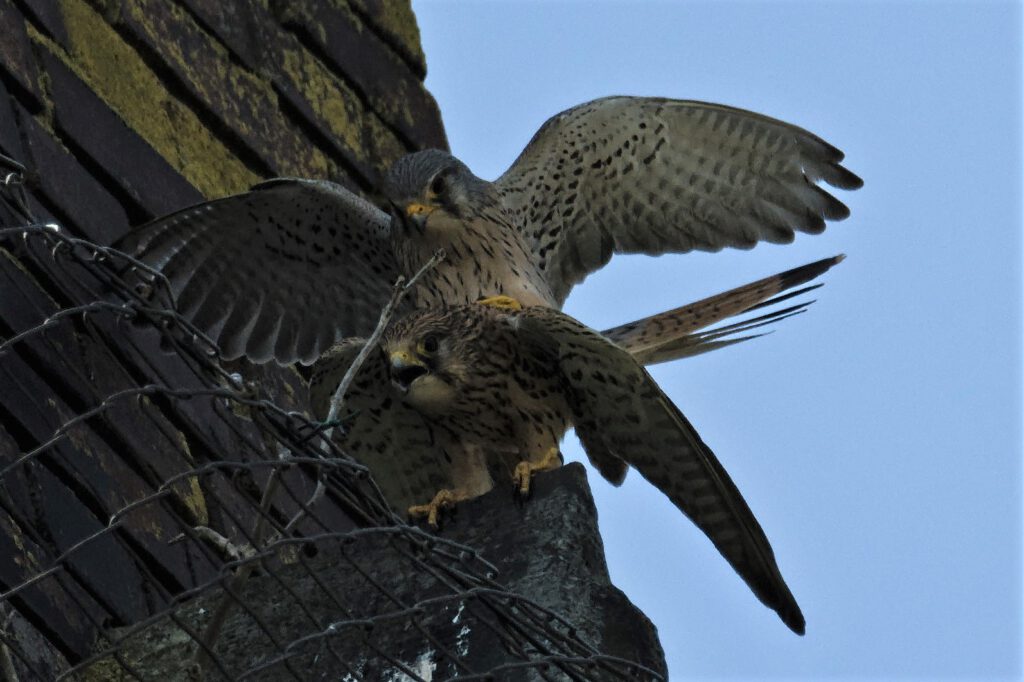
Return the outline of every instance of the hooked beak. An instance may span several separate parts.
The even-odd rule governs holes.
[[[421,235],[425,230],[427,221],[437,207],[417,202],[411,202],[403,207],[396,204],[392,203],[393,211],[393,215],[399,220],[401,224],[407,228],[415,228]]]
[[[416,379],[428,373],[427,367],[420,361],[415,358],[405,351],[397,351],[390,354],[391,375],[392,381],[402,392],[408,392],[410,386]]]

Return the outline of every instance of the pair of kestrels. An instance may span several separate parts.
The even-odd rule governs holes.
[[[611,482],[619,485],[632,465],[701,528],[754,592],[796,633],[804,632],[804,617],[783,579],[766,536],[722,465],[643,367],[742,340],[734,335],[802,309],[798,305],[709,331],[700,331],[725,318],[789,298],[788,289],[812,280],[840,259],[823,260],[681,308],[599,333],[558,312],[573,286],[618,253],[656,254],[791,242],[795,232],[820,233],[826,221],[847,218],[848,209],[818,184],[854,190],[862,181],[841,165],[842,152],[801,128],[750,112],[715,104],[655,98],[611,97],[582,104],[548,119],[506,173],[492,183],[481,179],[448,153],[430,149],[400,158],[386,176],[387,211],[330,182],[275,178],[244,193],[186,209],[134,230],[120,245],[167,278],[178,310],[216,342],[225,358],[315,364],[311,381],[312,407],[319,419],[327,414],[331,395],[375,325],[397,277],[415,274],[441,248],[446,257],[417,280],[400,315],[362,365],[345,398],[344,447],[369,467],[391,504],[436,521],[439,510],[510,479],[525,493],[533,472],[560,465],[559,440],[573,426],[594,466]]]

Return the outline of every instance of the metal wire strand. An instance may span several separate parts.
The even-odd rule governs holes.
[[[0,377],[26,358],[56,357],[76,372],[62,382],[62,365],[50,367],[34,390],[49,391],[75,412],[58,423],[49,417],[0,431],[0,534],[22,543],[18,580],[0,579],[0,615],[16,612],[38,631],[59,641],[59,634],[38,615],[45,604],[58,603],[70,611],[66,621],[91,633],[97,644],[88,651],[57,647],[65,660],[57,679],[74,679],[99,666],[124,678],[144,680],[150,667],[139,642],[167,642],[167,648],[144,651],[187,667],[197,654],[209,679],[313,678],[318,670],[342,671],[354,680],[383,670],[415,680],[429,679],[424,664],[466,680],[497,679],[528,668],[540,679],[661,679],[655,670],[599,652],[566,618],[501,585],[494,566],[476,550],[409,525],[393,512],[366,468],[344,453],[321,423],[259,394],[261,389],[221,366],[217,345],[176,311],[167,279],[131,256],[72,235],[63,226],[33,222],[21,184],[24,169],[12,160],[0,157],[0,196],[26,224],[0,227],[0,249],[18,245],[18,266],[7,273],[26,291],[38,289],[53,307],[15,330],[0,318]],[[41,679],[48,671],[5,621],[0,627],[0,667],[5,674]],[[500,643],[509,661],[488,670],[472,670],[452,628],[456,622]],[[141,584],[123,586],[136,595],[125,608],[105,592],[104,576],[90,573],[99,555],[109,553],[110,561],[127,560]],[[64,494],[92,520],[63,528],[61,538],[37,525],[56,500],[37,497],[45,481],[50,495]],[[62,345],[78,335],[124,366],[123,375],[92,383],[88,358]],[[141,326],[157,330],[169,353],[156,359],[130,328]],[[155,454],[128,451],[127,427],[153,434]],[[387,651],[380,633],[392,633],[427,658],[416,664],[406,651]],[[382,331],[409,284],[399,283],[377,329]],[[351,378],[347,376],[334,400],[336,414]],[[251,633],[244,651],[236,644],[242,631]],[[121,479],[134,481],[130,488],[111,492]]]

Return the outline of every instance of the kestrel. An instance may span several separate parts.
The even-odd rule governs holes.
[[[397,276],[412,274],[442,246],[448,257],[423,277],[407,300],[410,309],[465,303],[502,294],[525,304],[560,308],[572,287],[619,252],[655,254],[753,246],[760,241],[790,242],[795,232],[820,233],[827,221],[846,218],[850,211],[818,183],[844,189],[859,188],[861,180],[841,165],[842,152],[804,129],[758,114],[717,104],[644,97],[608,97],[579,105],[548,119],[510,168],[493,183],[480,179],[451,154],[432,149],[404,156],[389,171],[384,189],[387,212],[337,185],[326,181],[281,178],[262,183],[247,192],[185,209],[136,229],[119,245],[168,277],[179,310],[218,344],[224,357],[310,363],[342,337],[369,334]],[[673,338],[655,339],[649,333],[646,340],[671,345]]]
[[[385,495],[413,495],[442,488],[429,503],[409,511],[435,516],[439,509],[490,490],[495,480],[512,478],[525,488],[532,472],[560,466],[559,442],[570,427],[574,427],[592,464],[614,485],[620,485],[631,466],[660,490],[703,531],[761,601],[774,610],[792,631],[804,633],[804,617],[783,579],[766,536],[728,474],[679,409],[664,394],[636,358],[606,338],[555,309],[539,306],[510,311],[481,305],[467,304],[413,312],[393,325],[350,389],[346,407],[354,411],[344,437],[344,445],[376,473],[388,469],[395,474],[382,477]],[[348,340],[323,359],[328,366],[318,370],[334,375],[349,363],[362,344]]]
[[[504,480],[504,473],[493,476],[481,474],[483,454],[473,456],[478,464],[475,483],[456,483],[452,473],[452,462],[467,462],[460,439],[447,439],[404,401],[405,393],[392,391],[391,373],[384,362],[365,366],[345,400],[346,414],[358,414],[360,419],[345,421],[345,451],[369,467],[386,498],[397,511],[405,511],[432,497],[436,490],[458,488],[471,497],[489,491],[495,480]],[[838,256],[794,268],[663,313],[602,332],[603,337],[621,346],[628,341],[634,359],[646,365],[699,354],[761,336],[752,331],[804,311],[810,300],[785,307],[778,305],[822,285],[793,288],[810,281],[844,258]],[[316,419],[326,420],[335,390],[364,345],[363,338],[347,338],[328,351],[313,365],[310,377],[310,408]],[[717,326],[720,321],[757,310],[761,315]],[[652,340],[671,337],[676,340],[670,345],[660,345]],[[431,524],[436,524],[437,508],[432,510]],[[444,453],[446,446],[461,454]]]

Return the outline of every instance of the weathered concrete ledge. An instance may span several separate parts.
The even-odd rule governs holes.
[[[236,675],[261,666],[267,667],[249,679],[274,680],[294,675],[301,679],[401,679],[402,665],[432,681],[498,670],[496,680],[577,679],[657,679],[639,667],[622,674],[592,663],[574,677],[552,664],[544,668],[514,667],[523,661],[487,624],[489,615],[501,630],[512,629],[499,612],[489,610],[484,596],[448,599],[427,571],[409,570],[416,559],[394,551],[395,545],[379,538],[364,538],[322,547],[306,567],[294,564],[248,580],[236,593],[247,609],[233,608],[214,650],[222,666]],[[494,579],[498,587],[519,594],[573,622],[578,635],[603,655],[629,660],[667,677],[665,662],[654,625],[609,581],[593,500],[583,465],[571,464],[536,478],[533,497],[524,504],[515,503],[509,486],[461,505],[436,536],[473,547],[498,569]],[[166,620],[132,637],[121,654],[144,679],[190,679],[196,643],[174,623]],[[216,594],[194,601],[179,610],[176,618],[201,632],[220,597]],[[120,664],[106,659],[86,672],[85,680],[121,679]],[[307,641],[291,648],[289,663],[269,664],[280,652],[264,628],[280,643]],[[332,603],[325,594],[345,595],[345,604]],[[495,603],[509,603],[500,595]]]

